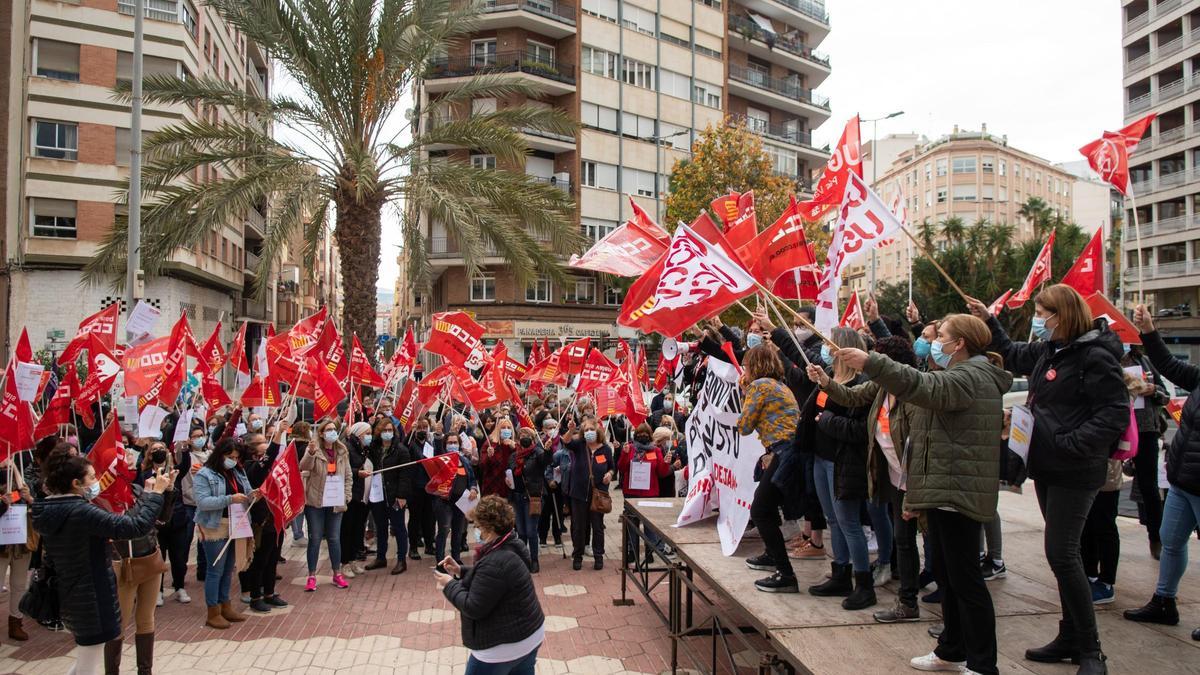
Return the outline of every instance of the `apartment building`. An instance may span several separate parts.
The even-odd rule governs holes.
[[[631,215],[629,195],[648,213],[662,215],[672,164],[688,157],[693,140],[702,129],[741,117],[761,136],[778,172],[794,179],[800,192],[808,187],[811,170],[824,164],[828,153],[812,146],[811,132],[829,117],[829,102],[812,92],[830,73],[829,60],[814,50],[831,28],[822,3],[808,0],[490,0],[474,35],[434,66],[418,93],[418,103],[435,98],[465,77],[480,71],[502,72],[538,86],[542,96],[534,104],[559,107],[580,120],[583,129],[574,137],[526,136],[532,150],[522,170],[566,190],[576,201],[578,224],[590,242],[601,239]],[[420,216],[429,244],[435,279],[429,299],[397,287],[396,324],[452,309],[469,310],[486,328],[485,340],[504,339],[513,350],[527,349],[535,339],[588,336],[601,340],[634,335],[614,322],[624,297],[621,287],[595,274],[573,270],[565,285],[546,278],[518,285],[498,257],[487,259],[481,274],[470,276],[446,227]],[[495,158],[459,148],[446,148],[482,167],[496,167]],[[471,110],[486,110],[525,102],[476,99]]]
[[[0,317],[9,346],[26,326],[35,349],[59,350],[72,336],[80,319],[124,298],[108,286],[80,287],[80,270],[125,209],[122,193],[128,188],[130,151],[130,106],[112,96],[116,83],[132,79],[134,0],[32,0],[0,6],[0,34],[4,45],[0,71],[5,89],[2,98],[7,126],[1,140],[4,230],[0,243],[4,266],[0,279],[5,300]],[[276,293],[257,301],[250,294],[268,216],[265,203],[211,233],[201,245],[175,253],[162,276],[146,280],[144,298],[164,313],[157,330],[165,332],[181,311],[186,312],[196,335],[204,336],[223,317],[227,340],[242,319],[252,322],[248,343],[255,341],[264,323],[275,319]],[[265,54],[200,2],[192,0],[145,0],[144,73],[222,79],[249,92],[264,94],[271,89],[271,66]],[[149,104],[144,107],[143,130],[147,134],[187,119],[219,120],[225,111]],[[204,182],[223,175],[224,168],[212,167],[196,173],[191,179]]]
[[[1122,2],[1123,98],[1126,124],[1153,112],[1158,115],[1128,162],[1134,200],[1125,200],[1126,223],[1132,223],[1134,201],[1141,232],[1140,248],[1132,230],[1126,234],[1123,284],[1126,301],[1135,300],[1139,265],[1144,283],[1147,303],[1160,310],[1186,305],[1186,316],[1164,317],[1164,334],[1192,343],[1200,342],[1200,320],[1191,318],[1200,302],[1200,2],[1173,0],[1135,0]],[[1192,358],[1200,357],[1200,351],[1193,347]]]
[[[879,139],[881,164],[875,189],[890,206],[898,194],[907,210],[908,221],[915,226],[927,220],[936,224],[955,217],[970,226],[981,220],[1015,226],[1015,238],[1027,239],[1033,236],[1033,224],[1018,214],[1022,206],[1030,197],[1038,197],[1067,221],[1073,218],[1076,176],[1044,159],[1008,145],[1007,137],[990,134],[985,124],[980,131],[960,130],[956,125],[950,134],[930,142],[919,142],[895,154],[889,167],[882,166],[889,139]],[[879,249],[876,256],[876,283],[896,283],[907,279],[910,248],[906,237]],[[865,291],[870,285],[870,257],[863,264],[847,269],[842,292]],[[1100,199],[1107,205],[1107,191],[1101,191]]]
[[[340,327],[342,321],[340,260],[336,243],[331,232],[324,233],[317,245],[311,263],[304,260],[305,243],[301,232],[297,231],[280,253],[277,278],[275,321],[276,331],[281,332],[288,329],[301,319],[315,313],[322,307],[329,307],[329,317]]]

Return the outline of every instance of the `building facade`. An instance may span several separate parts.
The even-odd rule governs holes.
[[[589,241],[598,241],[631,215],[629,195],[650,214],[663,214],[670,170],[675,162],[688,156],[695,135],[706,127],[741,118],[762,137],[777,171],[796,180],[800,190],[807,186],[811,170],[827,161],[827,152],[812,147],[811,132],[830,116],[828,102],[811,91],[830,74],[829,60],[813,50],[830,31],[823,4],[809,0],[538,0],[497,0],[487,3],[476,33],[445,58],[433,63],[432,74],[418,91],[418,103],[429,101],[476,71],[497,71],[536,85],[543,94],[535,105],[553,105],[581,121],[582,130],[574,137],[526,136],[532,151],[520,170],[560,187],[576,200],[578,224]],[[601,340],[634,335],[614,324],[624,291],[595,273],[573,270],[565,285],[547,278],[519,285],[499,257],[487,258],[479,275],[469,275],[457,246],[442,224],[415,213],[427,237],[435,278],[428,299],[397,287],[395,328],[415,319],[426,329],[431,312],[459,309],[469,311],[487,328],[486,339],[503,339],[522,355],[535,339],[590,336]],[[445,148],[482,167],[496,167],[495,158],[459,148]],[[479,98],[472,103],[472,112],[525,103],[519,99],[500,101]]]
[[[289,328],[301,319],[315,313],[322,307],[329,307],[329,317],[340,327],[342,321],[341,310],[341,300],[340,261],[337,247],[331,232],[326,230],[318,241],[311,262],[304,261],[305,244],[302,232],[296,231],[280,253],[277,277],[277,298],[275,316],[276,330],[280,332]]]
[[[0,6],[0,28],[3,32],[4,134],[0,136],[2,162],[4,231],[0,243],[3,255],[4,336],[10,345],[26,326],[35,349],[59,350],[73,335],[79,320],[125,297],[106,286],[80,287],[80,270],[125,210],[122,194],[128,188],[130,151],[130,106],[113,98],[113,87],[132,78],[133,0],[78,0],[71,2],[31,0]],[[227,341],[240,320],[252,321],[253,340],[276,313],[275,285],[264,299],[253,298],[251,290],[267,221],[266,203],[209,234],[203,244],[175,253],[161,276],[147,280],[143,296],[164,314],[156,330],[164,333],[181,311],[186,312],[196,335],[204,336],[223,318]],[[144,30],[144,73],[219,78],[242,90],[265,95],[271,88],[271,65],[264,53],[202,3],[191,0],[146,0]],[[219,121],[226,111],[149,103],[142,114],[144,135],[192,118]],[[214,180],[225,173],[215,165],[190,177],[196,181]]]
[[[1200,320],[1193,318],[1200,301],[1200,4],[1192,1],[1166,0],[1127,0],[1122,2],[1123,98],[1126,124],[1155,112],[1158,116],[1128,161],[1134,200],[1125,200],[1126,223],[1133,224],[1134,202],[1141,235],[1140,245],[1133,229],[1126,232],[1123,287],[1127,303],[1136,300],[1139,266],[1148,305],[1176,316],[1162,317],[1164,336],[1194,345],[1200,342]],[[1200,349],[1191,346],[1192,358],[1200,357]]]
[[[985,124],[981,132],[962,131],[956,126],[949,135],[930,142],[919,143],[899,152],[887,170],[880,166],[875,189],[888,204],[898,195],[907,209],[907,220],[913,228],[925,221],[940,223],[956,217],[969,227],[981,220],[1013,226],[1015,239],[1022,240],[1033,236],[1033,224],[1018,214],[1022,205],[1031,197],[1041,198],[1050,209],[1069,221],[1073,217],[1075,176],[1046,160],[1008,145],[1007,137],[989,134]],[[908,278],[910,247],[906,237],[878,249],[876,257],[876,283],[897,283]],[[842,292],[866,291],[870,284],[869,256],[862,264],[847,269]],[[945,244],[935,239],[935,246]]]

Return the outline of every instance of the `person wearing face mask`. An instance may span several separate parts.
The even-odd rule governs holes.
[[[591,510],[592,488],[607,493],[612,479],[613,463],[612,452],[606,441],[603,429],[592,416],[584,419],[580,429],[576,430],[572,421],[563,440],[570,455],[570,472],[563,480],[570,502],[573,570],[582,570],[582,561],[589,538],[591,544],[595,570],[603,570],[604,538],[604,514]]]
[[[288,431],[290,444],[294,446],[298,465],[306,453],[307,447],[312,434],[311,426],[307,421],[299,420],[292,424]],[[292,520],[291,524],[292,538],[293,536],[292,546],[296,548],[307,548],[307,541],[304,535],[304,529],[305,519],[302,513]]]
[[[19,603],[27,587],[28,574],[31,564],[31,545],[36,537],[27,536],[26,541],[0,546],[0,582],[8,587],[9,602],[8,623],[8,635],[12,640],[25,641],[29,635],[24,631]],[[31,453],[23,452],[11,456],[0,465],[0,515],[5,514],[10,506],[16,504],[28,506],[34,502],[34,496],[23,475],[22,467],[33,463]]]
[[[348,428],[345,440],[351,472],[353,476],[351,497],[344,515],[341,530],[341,550],[345,565],[343,571],[348,578],[353,578],[364,571],[362,563],[366,560],[365,530],[370,511],[366,501],[366,481],[372,469],[372,464],[368,458],[368,452],[373,440],[372,426],[365,422],[356,422]]]
[[[245,509],[258,494],[251,486],[241,464],[244,447],[232,438],[224,438],[216,447],[195,477],[194,492],[197,505],[195,520],[208,567],[204,589],[208,613],[206,625],[216,629],[228,629],[232,622],[244,621],[246,616],[234,609],[230,601],[230,588],[235,568],[243,569],[250,563],[245,545],[239,545],[237,540],[226,549],[229,538],[229,509],[234,503]],[[225,548],[223,558],[216,557]]]
[[[653,432],[651,442],[661,450],[664,460],[672,468],[667,474],[658,480],[658,491],[659,496],[669,497],[676,496],[677,490],[686,487],[686,480],[677,486],[676,473],[684,469],[687,465],[686,437],[672,428],[664,425],[656,428]]]
[[[417,463],[407,469],[410,482],[412,486],[408,505],[408,521],[407,528],[409,545],[408,558],[412,560],[421,560],[420,548],[424,547],[426,554],[432,556],[435,552],[435,519],[433,513],[433,498],[424,488],[430,479],[422,463]],[[440,441],[432,434],[430,421],[426,418],[420,418],[414,422],[413,432],[409,444],[409,454],[413,461],[433,456]]]
[[[164,546],[170,560],[172,584],[175,599],[182,604],[190,603],[191,599],[185,588],[185,584],[189,552],[195,537],[194,521],[196,506],[194,491],[195,476],[203,467],[211,453],[211,442],[202,423],[197,420],[190,429],[188,442],[179,442],[173,451],[174,466],[178,471],[176,486],[178,497],[174,502],[171,520],[160,532],[160,536],[165,535],[169,540]],[[195,569],[197,581],[205,582],[207,566],[203,547],[197,541]]]
[[[265,500],[259,499],[251,506],[250,516],[254,537],[254,553],[248,569],[239,576],[244,598],[252,611],[259,613],[268,613],[274,608],[285,607],[289,604],[276,594],[276,578],[283,533],[276,530],[274,517]],[[249,455],[242,463],[251,489],[259,489],[269,475],[281,449],[280,444],[284,433],[281,426],[270,441],[261,433],[251,432],[243,439]]]
[[[111,540],[130,540],[150,534],[163,505],[163,493],[172,482],[174,473],[162,473],[147,481],[133,506],[122,515],[108,512],[91,503],[102,491],[94,468],[86,458],[57,449],[50,453],[44,466],[43,482],[49,496],[31,505],[33,527],[41,535],[45,556],[42,567],[52,567],[56,576],[59,606],[65,625],[76,641],[76,661],[70,672],[76,675],[94,675],[101,672],[105,644],[121,635],[122,617],[113,565]]]
[[[516,449],[511,453],[507,470],[513,483],[508,496],[515,514],[517,534],[530,550],[532,573],[539,573],[538,548],[538,523],[545,504],[546,489],[544,474],[551,461],[551,454],[538,440],[532,429],[523,428],[519,431]]]
[[[562,487],[564,473],[563,462],[569,463],[569,456],[563,448],[562,441],[558,433],[558,424],[556,419],[548,417],[541,423],[542,432],[539,437],[540,443],[546,450],[549,460],[544,473],[545,492],[542,502],[542,510],[538,525],[540,545],[546,545],[552,533],[554,546],[561,546],[564,529],[566,499]]]
[[[484,439],[479,465],[481,494],[485,495],[494,494],[507,500],[511,487],[508,472],[511,457],[518,448],[514,425],[509,418],[503,417],[497,421],[487,423],[493,425],[489,436]]]
[[[396,563],[390,573],[394,575],[404,573],[407,569],[406,555],[409,551],[408,532],[405,522],[406,510],[413,496],[413,486],[409,468],[393,469],[416,460],[408,447],[396,433],[397,427],[389,416],[382,416],[373,429],[373,440],[369,450],[370,463],[381,471],[367,479],[367,493],[376,535],[376,558],[366,566],[365,570],[384,569],[387,565],[387,554],[389,547],[388,531],[396,538]]]
[[[1131,461],[1134,468],[1134,476],[1141,499],[1140,515],[1147,531],[1151,556],[1158,561],[1161,553],[1161,541],[1159,531],[1161,526],[1163,502],[1158,484],[1159,450],[1163,428],[1162,423],[1163,407],[1171,401],[1160,373],[1143,351],[1142,345],[1124,345],[1125,353],[1120,362],[1123,368],[1136,366],[1142,368],[1143,378],[1134,394],[1142,398],[1143,406],[1133,408],[1138,432],[1138,452]]]
[[[1010,373],[1029,377],[1028,405],[1035,420],[1028,455],[1028,469],[1045,521],[1044,541],[1047,560],[1058,583],[1063,615],[1057,637],[1045,646],[1026,650],[1026,659],[1039,662],[1080,661],[1080,673],[1106,673],[1092,599],[1092,589],[1083,566],[1080,541],[1087,514],[1106,479],[1109,455],[1130,422],[1129,400],[1119,360],[1123,352],[1120,340],[1103,320],[1094,321],[1086,301],[1070,286],[1058,284],[1047,287],[1036,296],[1033,332],[1041,341],[1033,343],[1013,342],[981,301],[971,300],[968,306],[974,315],[987,322],[991,332],[993,350],[1001,355]]]
[[[651,427],[643,421],[634,431],[633,439],[622,447],[619,453],[617,464],[621,480],[622,493],[625,498],[659,497],[659,480],[672,473],[672,466],[667,460],[663,449],[654,443]],[[658,546],[661,541],[650,528],[644,528],[644,533],[649,545]],[[628,554],[631,560],[637,560],[637,538],[631,538]],[[644,558],[648,566],[652,561],[652,553],[647,547]]]
[[[309,531],[307,554],[308,575],[305,586],[305,592],[315,592],[317,585],[316,575],[321,541],[326,541],[332,573],[332,583],[336,588],[344,589],[350,586],[342,572],[342,555],[340,537],[343,516],[352,497],[353,476],[347,447],[339,439],[337,422],[326,420],[316,426],[317,435],[309,444],[299,466],[305,488],[305,516]],[[340,496],[336,486],[327,489],[327,482],[342,487]]]
[[[450,434],[444,438],[438,451],[437,455],[453,453],[459,454],[459,467],[446,497],[433,495],[433,511],[436,524],[435,545],[435,560],[442,561],[447,557],[447,538],[449,538],[450,556],[461,565],[460,554],[457,550],[457,543],[465,537],[466,527],[465,513],[455,505],[465,492],[470,491],[472,498],[477,498],[479,493],[474,472],[468,459],[463,453],[460,435]],[[444,572],[440,561],[437,571]]]

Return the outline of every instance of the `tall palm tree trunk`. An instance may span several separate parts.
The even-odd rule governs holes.
[[[373,358],[376,339],[375,321],[377,298],[376,287],[381,250],[381,210],[386,198],[383,194],[364,194],[360,199],[351,187],[340,181],[341,185],[334,197],[337,213],[334,235],[339,249],[341,271],[344,294],[342,309],[342,334],[348,346],[351,334],[357,334],[369,358]]]

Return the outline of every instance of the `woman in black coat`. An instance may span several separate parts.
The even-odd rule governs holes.
[[[395,537],[397,544],[395,565],[390,573],[394,575],[407,571],[408,533],[405,521],[406,510],[412,497],[412,485],[410,468],[394,469],[416,459],[397,432],[396,424],[391,416],[382,416],[373,428],[373,440],[367,454],[377,473],[366,480],[367,499],[374,523],[377,550],[375,560],[365,566],[366,571],[387,567],[388,535],[389,530]]]
[[[407,503],[408,513],[407,531],[409,538],[409,560],[421,560],[420,550],[423,546],[427,555],[435,555],[435,520],[433,514],[432,496],[426,492],[425,488],[429,481],[429,476],[423,464],[417,463],[404,470],[407,474],[411,487],[411,495]],[[422,417],[413,422],[414,428],[408,444],[409,454],[412,460],[419,460],[425,458],[425,446],[429,444],[431,456],[435,446],[440,442],[431,431],[428,418]]]
[[[466,675],[495,670],[516,675],[534,675],[537,652],[544,639],[544,617],[530,573],[531,562],[528,550],[514,529],[514,511],[504,499],[493,494],[481,499],[472,515],[484,543],[476,550],[474,566],[465,566],[448,556],[441,563],[447,573],[435,573],[438,587],[460,613],[464,645],[472,651],[465,670]]]
[[[517,449],[510,455],[507,469],[512,477],[509,499],[516,514],[516,528],[518,534],[528,547],[531,559],[531,571],[536,574],[539,570],[538,555],[539,540],[538,525],[542,509],[546,506],[542,501],[546,491],[544,474],[551,461],[551,454],[540,442],[532,429],[524,428],[519,430]]]
[[[272,608],[281,608],[289,605],[276,593],[276,579],[283,533],[276,531],[274,517],[264,499],[258,499],[250,509],[250,516],[255,542],[254,552],[248,569],[239,576],[244,595],[248,593],[250,610],[260,613],[269,613]],[[253,489],[259,489],[268,477],[281,450],[279,443],[284,433],[282,426],[275,431],[275,438],[269,442],[263,433],[252,432],[243,437],[248,456],[243,459],[243,467],[250,485]]]
[[[71,671],[77,675],[87,675],[100,672],[105,643],[119,636],[122,628],[116,581],[111,562],[110,540],[139,538],[153,531],[155,519],[163,507],[163,493],[175,478],[175,472],[163,473],[146,482],[143,493],[125,514],[111,513],[89,503],[101,492],[95,470],[86,458],[55,450],[46,462],[43,482],[50,496],[33,504],[33,525],[42,537],[44,552],[43,567],[52,568],[57,580],[58,598],[63,621],[75,638],[77,646],[77,662]]]

